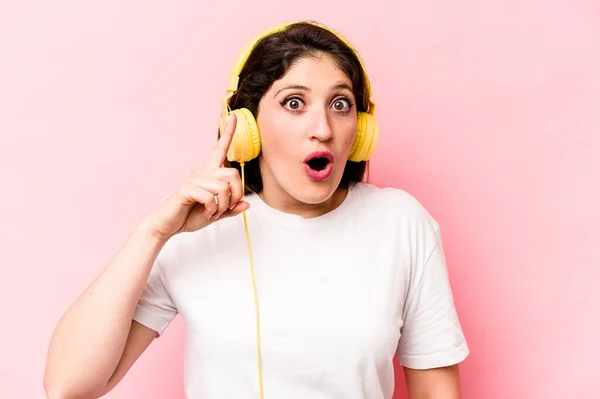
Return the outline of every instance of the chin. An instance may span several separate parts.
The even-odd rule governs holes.
[[[329,178],[322,180],[315,180],[305,175],[304,175],[299,184],[290,187],[290,194],[299,201],[306,204],[316,205],[324,203],[331,199],[338,188],[341,180],[341,173],[339,177],[333,174]]]

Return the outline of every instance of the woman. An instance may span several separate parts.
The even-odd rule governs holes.
[[[410,398],[460,398],[457,366],[469,353],[454,306],[437,223],[413,197],[400,189],[380,188],[363,182],[366,162],[376,138],[369,84],[358,55],[336,34],[314,23],[297,23],[270,31],[239,60],[239,81],[235,76],[222,113],[230,115],[209,161],[145,218],[97,278],[64,315],[52,336],[44,382],[49,398],[98,398],[113,388],[154,339],[162,334],[177,313],[183,317],[186,327],[186,396],[191,399],[272,398],[391,398],[394,390],[393,359],[396,355],[404,367]],[[368,134],[373,144],[357,143],[357,136]],[[260,148],[260,154],[238,154],[240,149]],[[254,129],[254,143],[239,140]]]

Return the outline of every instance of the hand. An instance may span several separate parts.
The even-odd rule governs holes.
[[[242,201],[243,189],[240,176],[236,168],[225,168],[223,164],[233,137],[237,121],[236,116],[232,114],[207,163],[204,167],[194,171],[184,184],[174,193],[165,198],[158,208],[145,220],[155,232],[162,237],[168,238],[181,232],[189,232],[199,230],[216,221],[229,217],[236,216],[249,208],[249,203]]]

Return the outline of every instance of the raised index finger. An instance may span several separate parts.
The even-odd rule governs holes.
[[[224,129],[221,136],[217,142],[213,151],[206,166],[216,168],[222,167],[227,155],[227,153],[231,144],[237,123],[237,119],[236,115],[232,113],[228,119]]]

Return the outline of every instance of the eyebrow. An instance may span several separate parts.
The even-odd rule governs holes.
[[[292,89],[306,91],[310,92],[310,88],[307,87],[302,85],[293,84],[284,87],[276,92],[273,97],[276,97],[281,91]],[[346,83],[339,83],[333,87],[334,90],[345,89],[353,93],[354,94],[352,89],[351,86]]]

